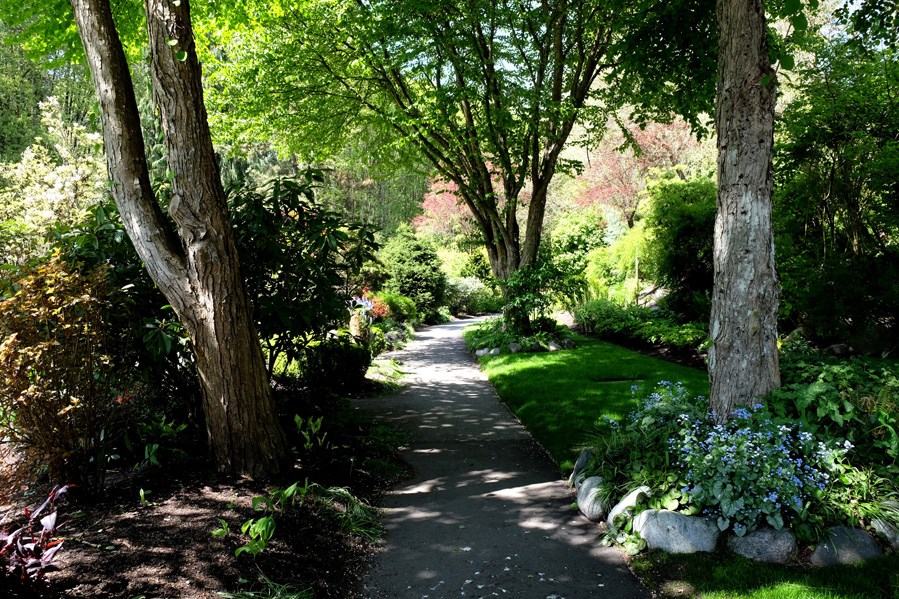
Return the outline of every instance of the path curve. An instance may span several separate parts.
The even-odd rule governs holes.
[[[502,403],[463,345],[460,331],[474,320],[462,320],[421,330],[403,351],[392,354],[406,374],[403,390],[396,395],[362,400],[356,405],[393,425],[411,432],[414,438],[404,456],[415,470],[415,477],[393,489],[385,499],[386,540],[364,585],[364,593],[373,599],[476,598],[540,599],[641,598],[650,596],[629,571],[620,552],[597,544],[598,528],[570,508],[573,499],[553,462]]]

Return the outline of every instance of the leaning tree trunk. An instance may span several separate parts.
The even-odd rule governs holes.
[[[735,406],[752,402],[780,386],[776,322],[778,305],[778,287],[775,269],[771,214],[772,158],[775,98],[774,73],[769,65],[763,0],[718,0],[719,56],[716,122],[718,134],[718,194],[714,244],[714,282],[710,328],[709,372],[711,388],[710,407],[719,422],[727,419]]]
[[[215,159],[203,101],[200,69],[195,50],[187,1],[146,0],[154,94],[167,141],[169,167],[174,175],[169,211],[177,229],[172,234],[152,193],[131,77],[107,0],[71,0],[100,105],[109,173],[113,183],[113,194],[132,242],[156,284],[173,306],[189,335],[196,357],[211,453],[220,471],[260,477],[277,473],[287,453],[285,439],[275,417],[271,391],[249,304],[239,271],[235,242],[227,214],[226,200]]]

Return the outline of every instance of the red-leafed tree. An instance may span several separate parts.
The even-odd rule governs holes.
[[[694,160],[700,149],[700,145],[687,123],[677,120],[669,124],[650,123],[643,127],[628,123],[622,132],[608,137],[590,156],[590,163],[581,178],[589,184],[577,195],[576,202],[585,206],[601,204],[617,210],[629,227],[633,227],[636,214],[640,204],[644,198],[647,178],[653,169],[674,169],[682,179],[686,177],[685,164]]]

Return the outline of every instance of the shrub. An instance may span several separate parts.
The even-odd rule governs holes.
[[[867,358],[840,359],[832,356],[808,355],[785,356],[781,363],[782,387],[773,393],[769,400],[772,410],[782,417],[800,420],[815,433],[848,439],[858,447],[856,463],[873,469],[886,478],[899,478],[899,370],[895,361]]]
[[[385,349],[390,350],[399,349],[410,339],[414,336],[414,328],[410,322],[403,323],[387,318],[372,325],[372,334],[379,335],[383,337],[385,344]]]
[[[503,304],[503,299],[497,295],[479,279],[474,277],[467,277],[456,279],[449,279],[447,287],[447,305],[452,314],[482,314],[501,311]]]
[[[530,324],[530,320],[546,318],[549,312],[557,302],[563,305],[573,305],[581,297],[584,287],[583,281],[569,272],[564,271],[548,257],[542,256],[536,264],[528,265],[518,269],[502,282],[506,302],[504,310],[508,326],[512,327],[517,335],[528,335],[536,330]]]
[[[470,351],[498,348],[505,351],[511,343],[519,343],[526,352],[532,348],[537,348],[541,351],[547,350],[551,342],[560,343],[572,338],[572,334],[568,327],[557,324],[555,320],[547,318],[535,319],[532,323],[532,333],[528,335],[519,335],[509,329],[502,318],[490,318],[482,322],[467,328],[463,335],[467,346]]]
[[[411,228],[402,225],[397,232],[385,245],[379,256],[390,276],[385,285],[385,290],[406,296],[412,300],[425,321],[428,322],[434,317],[439,306],[443,305],[446,286],[446,276],[442,271],[440,261],[433,245],[415,236]]]
[[[665,302],[667,306],[689,318],[707,319],[710,308],[710,298],[713,280],[713,238],[716,209],[717,188],[714,180],[703,178],[687,181],[667,179],[649,188],[649,192],[652,199],[652,209],[646,219],[646,229],[649,240],[648,252],[651,256],[652,272],[656,282],[668,290]]]
[[[581,276],[587,264],[587,256],[590,251],[604,245],[605,221],[601,213],[595,209],[582,209],[564,214],[551,232],[551,250],[554,261],[558,263],[561,269]]]
[[[708,337],[706,324],[691,322],[679,324],[674,315],[664,310],[656,310],[633,305],[624,307],[607,300],[595,300],[576,307],[573,312],[575,322],[587,332],[611,341],[633,341],[651,344],[661,344],[695,352]]]
[[[419,322],[419,316],[414,300],[400,294],[384,291],[370,296],[375,303],[376,307],[384,312],[383,316],[372,314],[376,319],[381,318],[386,318],[395,320],[401,322],[407,322],[415,324]]]
[[[280,354],[286,354],[289,360],[294,360],[307,340],[323,336],[328,330],[343,325],[347,318],[347,304],[353,296],[360,293],[358,276],[364,262],[372,258],[377,248],[373,230],[367,225],[347,221],[342,215],[328,210],[315,201],[313,190],[315,184],[321,182],[321,172],[309,169],[302,178],[275,178],[258,190],[240,186],[229,191],[229,207],[243,273],[248,292],[253,301],[257,330],[263,342],[272,372]]]
[[[301,381],[313,389],[327,388],[336,391],[352,391],[358,389],[363,383],[372,358],[368,347],[357,343],[347,334],[340,334],[309,345],[301,352]]]
[[[0,302],[0,329],[4,336],[0,349],[0,410],[9,440],[23,449],[25,459],[34,472],[46,471],[51,478],[78,484],[89,492],[100,490],[111,446],[121,435],[134,405],[122,399],[132,385],[113,357],[116,352],[104,318],[108,292],[105,269],[99,269],[83,274],[67,267],[57,255],[18,281],[16,293]]]
[[[647,249],[648,244],[644,221],[640,221],[632,228],[628,229],[610,245],[596,247],[588,254],[584,271],[589,297],[611,300],[623,305],[633,303],[637,297],[641,286],[639,282],[654,270]]]

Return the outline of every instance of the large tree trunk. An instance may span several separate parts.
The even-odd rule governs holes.
[[[735,406],[752,402],[780,386],[776,324],[778,305],[778,287],[775,270],[773,237],[771,223],[772,153],[776,93],[773,71],[769,65],[763,0],[718,0],[719,54],[717,109],[718,153],[718,195],[714,245],[714,282],[710,328],[709,372],[711,388],[710,407],[719,422],[726,420]]]
[[[220,471],[257,477],[277,474],[287,453],[285,437],[275,418],[270,386],[239,269],[233,232],[227,217],[226,201],[213,151],[203,102],[200,67],[196,57],[187,0],[177,5],[165,0],[146,0],[154,94],[167,140],[169,167],[174,174],[173,195],[169,210],[176,226],[176,234],[171,233],[151,189],[133,86],[118,34],[115,29],[108,0],[71,0],[101,109],[108,167],[113,184],[113,193],[127,231],[153,279],[174,308],[189,335],[196,356],[211,452]]]

